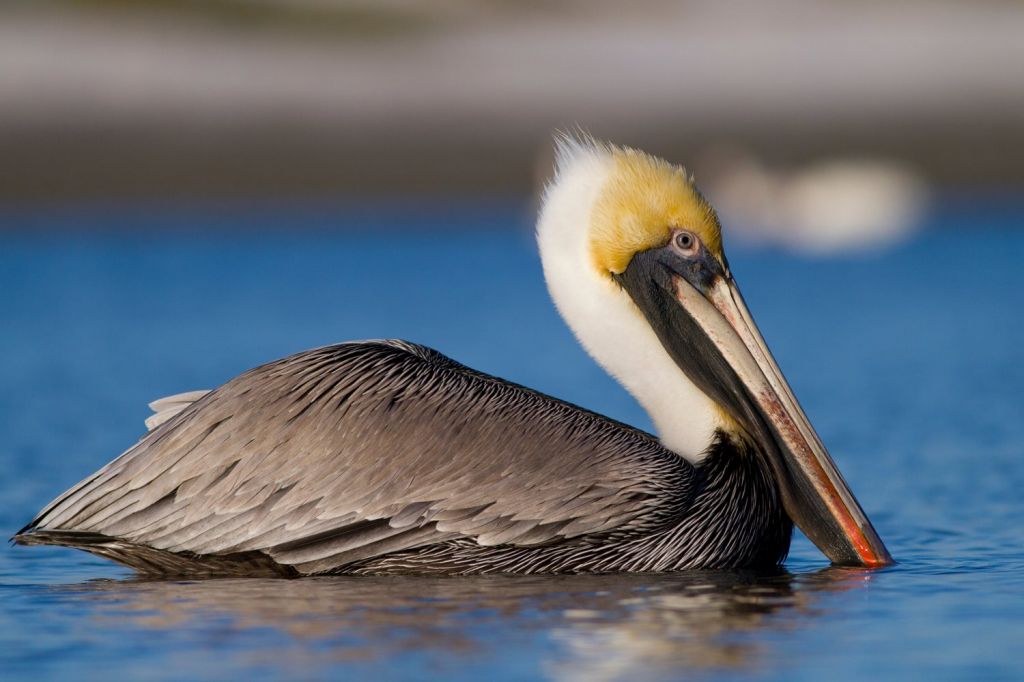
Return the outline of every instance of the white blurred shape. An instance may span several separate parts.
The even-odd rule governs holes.
[[[837,158],[789,171],[770,169],[746,153],[719,150],[708,156],[697,175],[698,181],[706,190],[731,235],[748,242],[776,245],[808,253],[827,254],[889,246],[907,237],[919,227],[928,205],[928,189],[920,175],[898,162],[882,159]]]

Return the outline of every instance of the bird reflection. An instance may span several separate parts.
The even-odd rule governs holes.
[[[218,638],[237,637],[230,654],[247,658],[241,664],[282,666],[292,673],[315,674],[352,661],[382,665],[405,655],[426,655],[439,665],[457,667],[462,660],[483,658],[509,647],[543,651],[537,672],[561,680],[657,679],[686,668],[739,670],[755,667],[771,656],[771,643],[781,641],[777,634],[809,626],[824,612],[822,594],[859,588],[871,580],[871,572],[833,567],[810,573],[694,572],[656,575],[490,576],[463,578],[326,577],[297,580],[99,581],[62,589],[89,603],[97,618],[135,629],[181,633],[193,629],[197,638],[215,622]],[[245,633],[269,630],[275,635],[246,648]],[[548,639],[545,646],[537,647],[538,634]]]

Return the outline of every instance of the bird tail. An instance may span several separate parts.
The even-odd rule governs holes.
[[[89,547],[111,543],[113,539],[108,536],[99,533],[83,531],[53,530],[39,529],[29,525],[19,531],[11,540],[14,544],[27,546],[40,545],[47,545],[64,546],[85,549]]]
[[[293,567],[280,564],[262,552],[242,552],[223,555],[201,555],[190,552],[175,552],[159,549],[94,532],[88,531],[37,528],[29,525],[10,539],[14,544],[29,546],[47,545],[74,548],[114,561],[149,576],[196,578],[223,577],[295,577],[299,574]]]

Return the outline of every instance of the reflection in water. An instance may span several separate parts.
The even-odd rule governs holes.
[[[212,626],[221,640],[248,632],[240,664],[277,667],[307,675],[340,663],[358,661],[377,665],[393,657],[421,654],[443,666],[456,666],[484,655],[494,658],[493,649],[540,641],[543,660],[535,662],[535,670],[557,679],[580,680],[657,678],[686,669],[743,669],[763,663],[771,638],[748,636],[765,630],[781,632],[813,623],[819,613],[814,605],[822,592],[858,588],[871,579],[869,572],[830,568],[808,574],[760,574],[704,571],[677,574],[532,577],[492,576],[462,578],[330,577],[295,580],[101,581],[57,589],[73,599],[85,601],[104,623],[162,633],[194,632],[197,637],[209,636]],[[253,646],[252,632],[270,631]]]

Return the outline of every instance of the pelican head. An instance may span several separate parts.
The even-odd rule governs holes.
[[[684,169],[639,151],[568,136],[559,141],[557,171],[546,192],[538,226],[538,239],[546,280],[556,306],[588,352],[630,391],[650,414],[664,446],[698,465],[717,435],[752,445],[766,458],[789,516],[831,561],[838,564],[877,566],[892,563],[891,557],[838,470],[783,377],[744,302],[725,257],[718,218]]]

